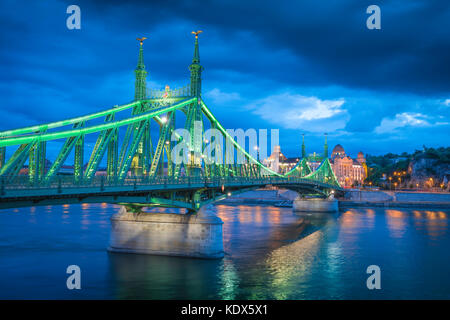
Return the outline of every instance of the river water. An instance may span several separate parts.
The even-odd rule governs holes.
[[[224,221],[223,230],[226,255],[224,259],[212,260],[111,253],[107,252],[110,229],[110,217],[120,207],[106,204],[85,204],[0,210],[0,299],[409,299],[450,298],[450,252],[449,211],[439,210],[362,208],[345,210],[335,215],[296,216],[290,208],[280,208],[265,206],[235,206],[217,205],[211,209]],[[81,290],[68,290],[66,286],[66,267],[77,264],[81,269]],[[365,272],[369,265],[379,265],[381,272],[381,290],[369,290],[365,283],[370,275]]]

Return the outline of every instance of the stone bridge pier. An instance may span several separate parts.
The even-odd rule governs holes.
[[[338,212],[338,201],[334,197],[332,193],[331,195],[326,198],[307,198],[300,195],[293,201],[293,208],[294,212],[303,213],[311,212],[322,213],[333,213]]]
[[[109,251],[114,252],[145,254],[189,257],[213,259],[224,257],[222,226],[223,221],[208,210],[208,206],[203,207],[195,214],[152,213],[140,212],[133,212],[123,205],[118,213],[114,214],[111,219],[112,224]]]

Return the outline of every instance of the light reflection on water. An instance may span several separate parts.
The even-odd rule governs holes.
[[[288,208],[240,205],[236,206],[217,205],[211,209],[224,221],[223,234],[226,257],[220,260],[208,260],[128,254],[111,254],[106,251],[110,229],[109,217],[120,207],[103,203],[1,210],[0,218],[0,298],[45,298],[189,299],[345,299],[438,298],[450,298],[450,276],[447,271],[450,266],[448,250],[450,243],[448,219],[450,212],[442,210],[363,208],[345,210],[338,215],[320,214],[296,215]],[[78,264],[82,270],[82,291],[65,290],[66,269],[69,264]],[[379,264],[382,274],[382,291],[369,291],[365,285],[367,277],[365,270],[371,264]],[[165,212],[177,212],[173,209],[156,209]]]

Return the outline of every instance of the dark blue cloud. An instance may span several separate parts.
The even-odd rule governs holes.
[[[301,131],[308,133],[308,151],[321,151],[323,142],[322,128],[329,133],[330,144],[341,143],[352,153],[362,150],[373,153],[411,151],[424,145],[447,145],[450,116],[445,100],[450,98],[450,4],[446,1],[378,1],[382,16],[382,30],[368,30],[365,25],[367,7],[372,1],[346,0],[317,2],[269,1],[77,1],[82,13],[82,30],[66,29],[66,8],[73,2],[65,1],[31,2],[21,3],[5,0],[0,5],[0,17],[2,24],[0,31],[0,124],[1,130],[55,120],[96,111],[133,99],[134,73],[137,56],[137,36],[145,35],[149,38],[144,45],[149,84],[160,87],[165,85],[180,86],[189,82],[188,68],[193,51],[190,30],[201,29],[201,60],[204,67],[203,90],[205,100],[226,128],[280,128],[280,142],[287,155],[296,156],[299,152]],[[267,107],[263,116],[250,107],[274,97],[316,97],[289,105],[280,99],[273,103],[274,120],[278,113],[293,114],[292,123],[283,124],[267,120],[272,108]],[[310,107],[304,101],[338,101],[344,101],[339,110],[320,109],[324,116],[307,122]]]

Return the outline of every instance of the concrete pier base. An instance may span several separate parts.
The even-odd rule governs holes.
[[[207,258],[212,259],[224,257],[222,231],[222,220],[215,215],[209,214],[202,209],[196,214],[145,213],[137,213],[129,212],[123,206],[118,213],[111,217],[112,226],[109,251],[130,253]]]
[[[296,212],[314,212],[331,213],[338,212],[338,201],[335,199],[308,198],[301,198],[299,197],[294,200],[293,205],[293,210]]]

